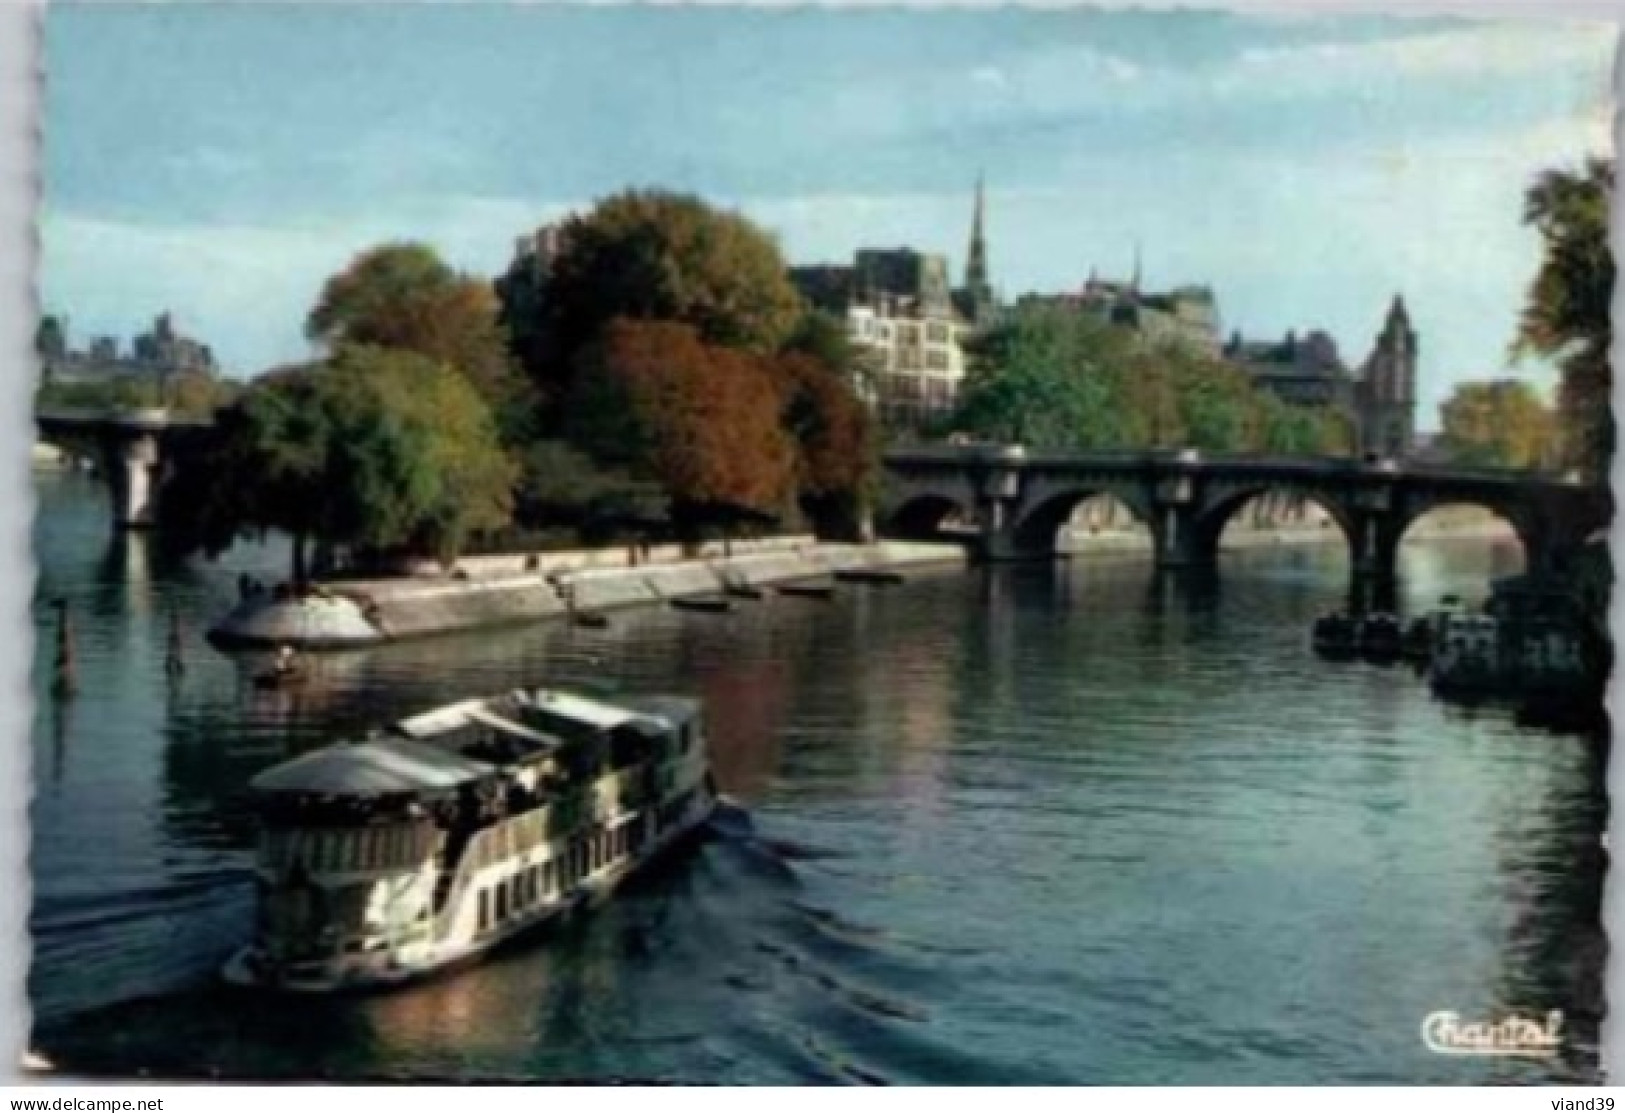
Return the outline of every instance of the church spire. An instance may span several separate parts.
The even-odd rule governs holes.
[[[983,177],[979,173],[977,181],[973,219],[965,276],[965,286],[974,298],[980,298],[990,292],[989,285],[985,233],[985,202]]]

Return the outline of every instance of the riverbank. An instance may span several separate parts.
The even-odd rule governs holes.
[[[287,645],[308,649],[357,647],[448,632],[553,619],[595,620],[599,614],[627,607],[744,595],[787,584],[832,581],[838,573],[919,571],[929,568],[963,569],[969,557],[958,544],[886,541],[863,545],[819,542],[808,535],[707,544],[688,551],[674,544],[646,549],[607,548],[465,557],[449,570],[426,564],[390,578],[330,580],[317,584],[301,598],[268,593],[244,600],[210,630],[210,640],[223,647],[259,648]],[[1287,526],[1234,528],[1221,541],[1223,551],[1291,545],[1344,544],[1344,538],[1331,520],[1312,520]],[[1062,551],[1072,557],[1147,551],[1151,543],[1145,530],[1110,529],[1062,535]],[[1420,523],[1408,540],[1479,537],[1495,540],[1515,536],[1500,519],[1468,513]]]
[[[308,649],[356,647],[440,633],[552,619],[582,620],[621,608],[703,598],[721,599],[794,583],[833,583],[835,575],[860,571],[906,573],[963,568],[968,558],[961,545],[886,541],[866,545],[819,542],[808,536],[705,545],[686,554],[678,546],[583,550],[467,558],[448,572],[437,568],[388,579],[330,581],[316,584],[304,595],[266,593],[245,599],[209,631],[210,640],[223,647],[265,647],[288,645]]]

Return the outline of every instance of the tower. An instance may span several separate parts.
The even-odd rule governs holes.
[[[1409,453],[1414,442],[1415,381],[1418,350],[1418,339],[1402,297],[1396,294],[1364,368],[1359,389],[1359,411],[1362,449],[1366,452],[1398,457]]]
[[[963,293],[963,310],[973,323],[981,324],[988,320],[994,308],[994,297],[989,277],[985,231],[985,196],[983,178],[979,175],[976,188],[972,227],[965,271],[965,285]]]

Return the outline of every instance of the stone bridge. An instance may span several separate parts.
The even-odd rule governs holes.
[[[983,560],[1054,558],[1059,530],[1079,504],[1092,496],[1112,496],[1126,506],[1150,531],[1159,568],[1203,568],[1216,564],[1220,536],[1235,512],[1255,498],[1273,491],[1304,498],[1324,507],[1347,541],[1356,577],[1394,578],[1401,538],[1418,517],[1439,506],[1465,504],[1486,508],[1509,522],[1522,543],[1531,573],[1559,571],[1587,540],[1608,528],[1614,508],[1609,490],[1537,473],[1430,466],[1400,461],[1370,462],[1347,458],[1208,455],[1189,450],[1030,454],[1019,447],[981,446],[896,449],[884,455],[885,488],[875,521],[881,535],[912,539],[937,536],[944,521],[955,512],[974,525],[970,540]]]
[[[161,408],[129,410],[36,410],[35,420],[40,440],[94,460],[98,472],[110,486],[115,526],[122,529],[139,529],[151,526],[155,494],[183,446],[213,425],[210,419],[180,418]]]

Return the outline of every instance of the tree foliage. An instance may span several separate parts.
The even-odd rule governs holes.
[[[1459,384],[1441,407],[1443,444],[1453,460],[1467,465],[1534,469],[1548,460],[1556,434],[1556,418],[1528,383],[1516,380]]]
[[[167,530],[181,546],[217,554],[238,537],[277,529],[294,537],[294,576],[303,578],[305,542],[318,539],[364,553],[400,550],[450,559],[473,531],[502,528],[509,520],[515,469],[499,448],[489,410],[466,379],[422,355],[347,344],[325,363],[280,370],[256,382],[237,402],[220,413],[210,437],[163,495],[159,508]]]
[[[781,395],[755,355],[735,349],[705,344],[694,327],[671,322],[613,321],[599,339],[581,352],[566,415],[569,439],[604,465],[660,481],[670,499],[674,524],[688,532],[705,522],[748,512],[771,517],[784,509],[793,479],[794,449],[780,422]]]
[[[1117,403],[1121,395],[1120,368],[1132,352],[1130,335],[1092,319],[1058,310],[1046,309],[1019,313],[973,345],[971,371],[963,388],[957,419],[959,427],[982,436],[1041,449],[1112,447],[1127,440]],[[1148,393],[1142,403],[1148,416],[1160,412]],[[1148,392],[1154,388],[1144,383],[1136,385]]]
[[[36,395],[36,408],[101,410],[164,408],[181,417],[206,419],[233,400],[242,389],[239,383],[198,372],[186,371],[164,377],[124,375],[97,382],[49,382],[42,384]]]
[[[1593,476],[1606,476],[1615,443],[1614,421],[1611,409],[1610,310],[1616,268],[1608,244],[1608,212],[1614,185],[1613,162],[1592,159],[1579,171],[1551,170],[1542,174],[1526,192],[1524,221],[1538,232],[1543,242],[1544,258],[1528,290],[1513,350],[1516,356],[1532,354],[1555,360],[1561,376],[1557,394],[1557,411],[1566,462]]]
[[[333,349],[342,345],[363,345],[412,352],[448,366],[467,377],[507,429],[533,404],[524,393],[525,382],[512,361],[496,295],[489,283],[454,271],[430,248],[418,243],[400,242],[381,245],[360,254],[345,269],[329,279],[305,323],[308,337]]]
[[[693,327],[701,343],[765,354],[778,350],[796,326],[803,310],[774,239],[742,216],[713,208],[697,198],[659,190],[625,192],[600,201],[589,213],[567,220],[561,232],[562,249],[545,276],[538,275],[528,260],[520,259],[497,286],[504,302],[504,319],[521,342],[517,347],[528,371],[547,397],[556,401],[568,395],[577,352],[615,319],[674,322]]]
[[[980,339],[971,349],[972,367],[954,423],[961,431],[1041,449],[1098,449],[1189,446],[1216,451],[1264,451],[1294,454],[1345,451],[1352,447],[1346,421],[1332,411],[1290,405],[1256,387],[1243,369],[1187,345],[1148,343],[1126,329],[1060,307],[1022,310]]]

